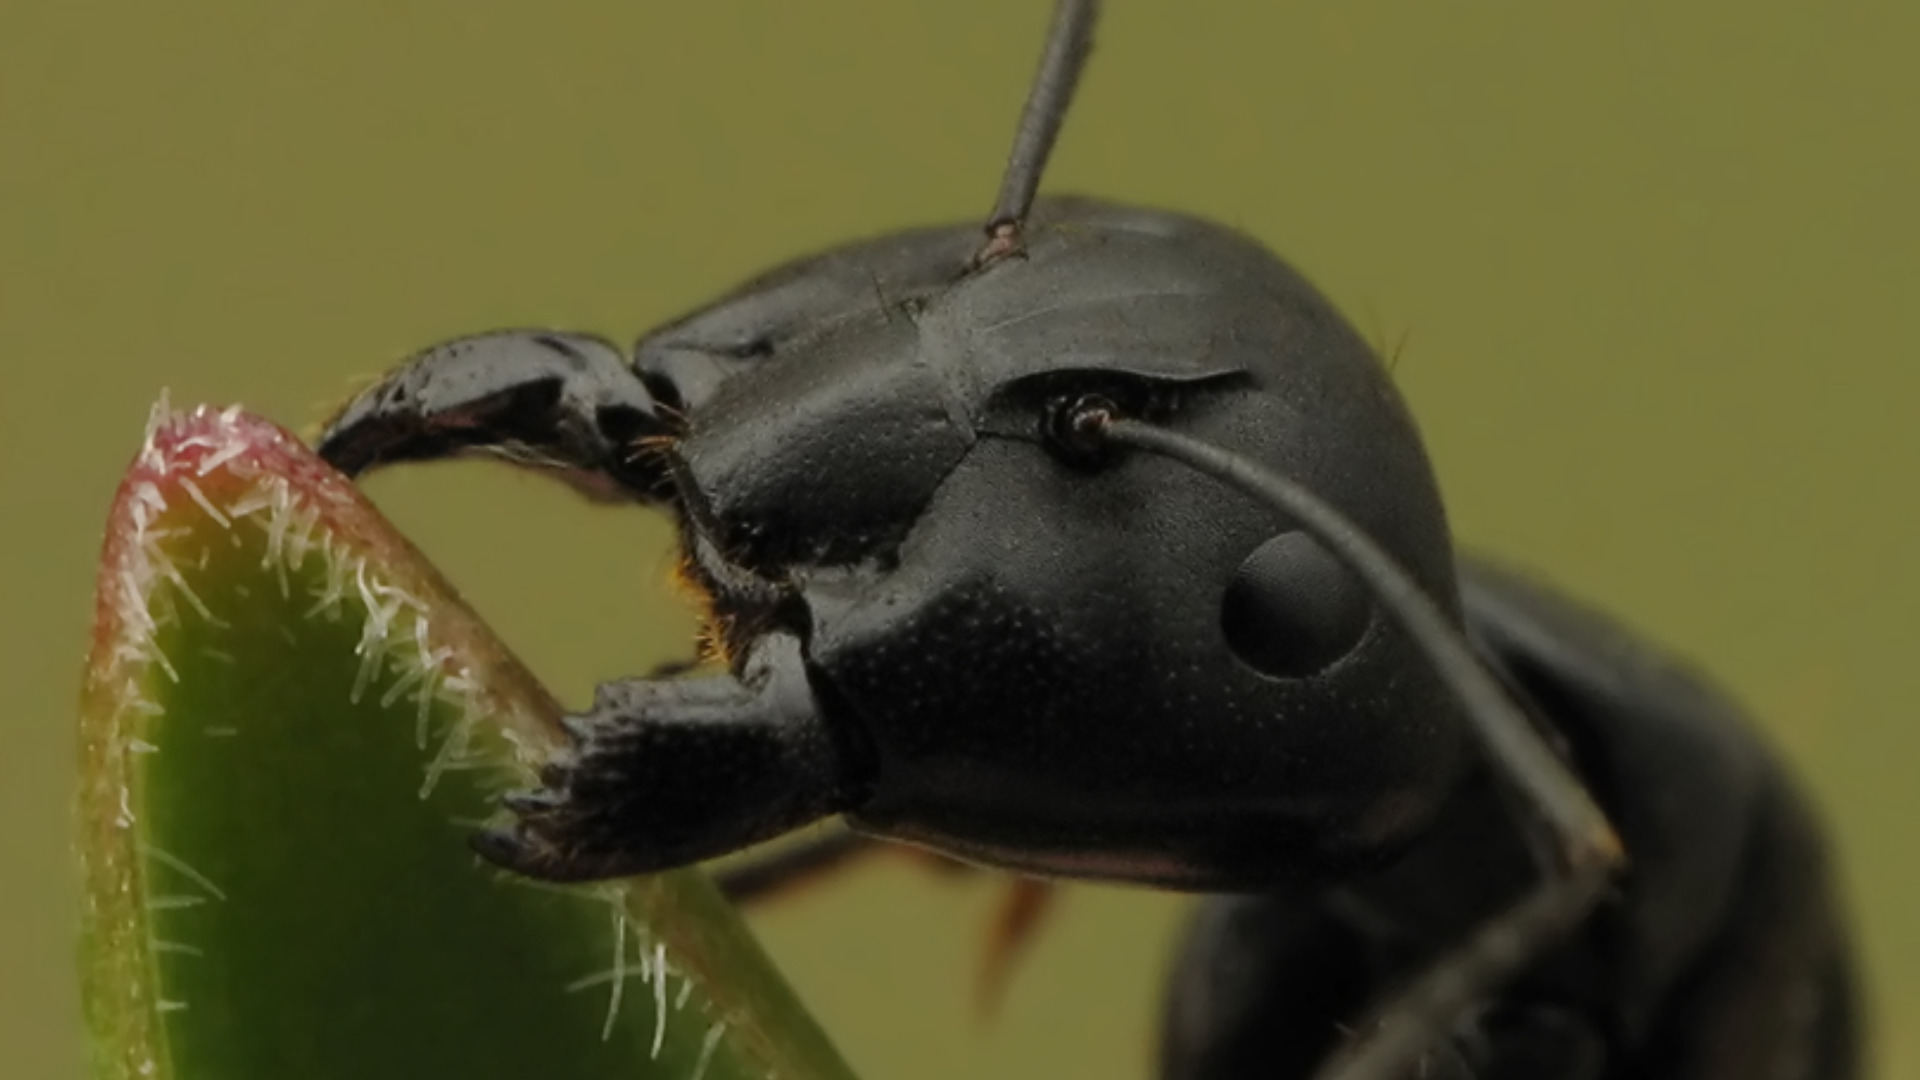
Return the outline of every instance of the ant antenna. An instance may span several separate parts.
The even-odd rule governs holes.
[[[1231,450],[1120,414],[1112,403],[1091,394],[1075,403],[1062,431],[1072,445],[1095,447],[1108,442],[1170,458],[1229,485],[1286,515],[1361,580],[1426,655],[1460,701],[1481,746],[1525,814],[1545,876],[1517,903],[1479,927],[1460,948],[1402,989],[1318,1077],[1357,1080],[1403,1075],[1482,995],[1507,982],[1542,945],[1561,939],[1602,899],[1626,855],[1607,816],[1475,656],[1461,634],[1396,560],[1361,528],[1308,488]]]
[[[987,241],[970,262],[975,269],[1023,251],[1023,227],[1092,45],[1093,33],[1099,12],[1099,0],[1058,0],[1036,77],[1023,108],[996,203],[985,226]]]

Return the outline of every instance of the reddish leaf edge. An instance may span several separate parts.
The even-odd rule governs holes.
[[[153,600],[165,584],[202,617],[214,617],[189,586],[170,541],[186,531],[178,515],[194,515],[227,528],[256,527],[267,532],[267,563],[295,570],[315,556],[326,559],[327,587],[313,611],[353,594],[371,615],[360,646],[363,684],[370,686],[390,664],[418,683],[413,692],[455,701],[463,717],[434,759],[443,766],[458,756],[467,725],[485,722],[507,740],[516,766],[529,778],[564,740],[557,701],[499,640],[424,555],[387,521],[352,481],[320,459],[293,432],[237,406],[173,410],[164,392],[150,413],[144,437],[113,498],[105,529],[80,711],[79,865],[83,883],[82,984],[96,1075],[164,1080],[163,1065],[142,1049],[157,1046],[159,1002],[146,1000],[155,958],[142,914],[144,860],[118,835],[136,825],[131,783],[133,757],[151,748],[141,735],[163,712],[144,689],[150,679],[179,677],[154,640],[164,609]],[[719,1018],[707,1036],[708,1047],[730,1032],[771,1076],[851,1080],[845,1062],[701,873],[665,874],[607,884],[608,901],[659,931],[655,978],[692,977],[703,983]]]

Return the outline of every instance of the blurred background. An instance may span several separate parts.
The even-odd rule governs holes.
[[[1355,2],[1213,5],[1117,0],[1046,186],[1198,211],[1249,230],[1297,263],[1397,359],[1396,376],[1424,425],[1462,543],[1534,567],[1697,659],[1749,702],[1825,808],[1849,884],[1881,1038],[1880,1076],[1920,1078],[1920,870],[1916,870],[1919,598],[1920,207],[1920,7],[1904,3],[1626,2],[1601,6]],[[152,400],[239,402],[293,426],[309,425],[363,377],[415,348],[462,332],[537,323],[631,337],[770,263],[853,235],[985,214],[1047,19],[1043,0],[954,3],[576,3],[82,4],[11,0],[0,6],[0,675],[0,867],[0,1043],[9,1077],[68,1080],[79,1075],[67,824],[71,726],[100,520]],[[972,1011],[973,967],[999,888],[879,865],[764,914],[766,940],[866,1077],[1148,1076],[1158,985],[1183,902],[1144,892],[1072,888],[993,1022]],[[566,700],[684,649],[688,619],[664,584],[668,537],[646,514],[595,511],[538,479],[469,464],[380,476],[373,493]]]

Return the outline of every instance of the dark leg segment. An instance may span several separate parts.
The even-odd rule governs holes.
[[[1363,1011],[1372,991],[1364,944],[1352,930],[1307,902],[1264,896],[1228,896],[1206,899],[1195,910],[1168,985],[1163,1014],[1159,1074],[1162,1080],[1305,1080],[1336,1044],[1342,1025]]]
[[[612,683],[602,687],[591,712],[565,721],[576,742],[542,771],[543,790],[507,797],[517,823],[476,836],[475,846],[486,858],[528,876],[561,881],[601,879],[654,871],[709,859],[763,841],[845,809],[869,771],[859,750],[826,726],[807,678],[797,638],[779,633],[762,639],[738,675]]]
[[[1164,1013],[1160,1080],[1303,1080],[1316,1075],[1350,1031],[1352,1022],[1408,974],[1392,959],[1400,950],[1309,898],[1282,896],[1235,896],[1207,899],[1196,911],[1170,984]],[[1387,1074],[1394,1080],[1600,1080],[1609,1066],[1604,1036],[1590,1018],[1570,1009],[1538,1002],[1515,1005],[1495,1001],[1472,1010],[1419,1054]]]

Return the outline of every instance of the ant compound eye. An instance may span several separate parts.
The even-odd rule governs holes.
[[[1222,630],[1231,649],[1242,662],[1270,678],[1297,678],[1314,674],[1348,653],[1357,644],[1371,620],[1371,598],[1364,586],[1318,542],[1302,531],[1290,531],[1265,541],[1243,561],[1225,590],[1221,608]]]
[[[1082,466],[1099,465],[1114,455],[1115,447],[1105,436],[1105,423],[1122,416],[1121,407],[1111,398],[1094,392],[1056,397],[1049,400],[1042,428],[1048,445],[1065,461]]]

